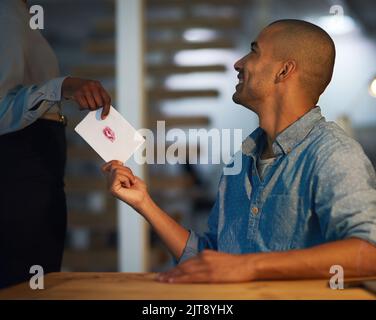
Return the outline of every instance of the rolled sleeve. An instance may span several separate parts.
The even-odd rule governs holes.
[[[39,86],[35,85],[30,87],[18,86],[8,92],[0,101],[0,135],[19,130],[31,124],[58,102],[61,100],[62,96],[61,92],[62,84],[66,77],[62,77],[58,78],[52,79]]]
[[[315,206],[315,210],[319,218],[320,224],[324,237],[327,241],[331,241],[354,237],[362,239],[376,245],[376,180],[374,168],[369,160],[364,153],[359,144],[354,144],[347,146],[342,146],[325,159],[318,173]]]
[[[66,77],[62,77],[56,78],[46,82],[45,84],[38,88],[37,92],[43,95],[45,100],[53,101],[56,102],[61,100],[62,98],[62,85],[63,81],[68,77],[64,76]]]
[[[200,237],[195,231],[191,230],[189,230],[190,234],[185,247],[183,253],[179,259],[174,262],[178,264],[187,260],[197,255],[200,241]]]

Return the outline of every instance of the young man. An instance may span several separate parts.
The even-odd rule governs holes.
[[[233,97],[234,101],[257,113],[260,125],[243,143],[242,150],[234,156],[242,159],[242,171],[237,175],[222,175],[217,198],[209,218],[209,230],[205,235],[199,235],[180,226],[156,205],[149,196],[145,184],[128,169],[116,161],[103,165],[103,171],[107,173],[109,188],[112,194],[135,208],[153,227],[179,262],[179,266],[158,276],[159,281],[176,282],[228,282],[264,279],[295,279],[328,277],[331,265],[342,265],[346,277],[355,276],[376,275],[376,181],[374,169],[358,143],[349,137],[335,123],[327,122],[316,105],[320,96],[331,80],[335,58],[335,47],[331,38],[324,30],[310,23],[298,20],[280,20],[266,27],[251,45],[251,52],[235,63],[239,80]]]

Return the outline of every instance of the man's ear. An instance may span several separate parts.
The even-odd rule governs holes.
[[[289,77],[296,69],[296,61],[294,60],[289,60],[285,62],[284,62],[281,69],[278,72],[276,76],[275,83],[277,83],[283,81]]]

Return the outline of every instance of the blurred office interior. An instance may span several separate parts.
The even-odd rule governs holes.
[[[290,18],[304,19],[320,25],[333,37],[338,51],[333,80],[319,102],[326,119],[337,122],[361,143],[374,165],[376,165],[376,3],[372,0],[349,0],[345,1],[315,0],[133,0],[32,0],[27,3],[42,5],[45,15],[44,34],[57,54],[62,74],[96,79],[102,82],[112,95],[113,105],[137,128],[148,128],[156,132],[157,120],[166,120],[166,131],[176,128],[186,131],[190,128],[242,129],[243,139],[258,126],[257,115],[233,103],[231,99],[237,80],[233,65],[236,60],[248,52],[250,43],[264,26],[277,19]],[[173,266],[173,260],[163,245],[142,219],[126,205],[120,204],[109,195],[100,168],[104,161],[73,131],[75,125],[86,115],[64,102],[64,112],[70,121],[67,128],[68,160],[66,171],[66,189],[68,205],[68,231],[63,267],[67,271],[160,271]],[[129,164],[147,183],[154,200],[175,219],[188,228],[204,231],[208,215],[213,204],[223,164],[150,164],[139,166],[132,159]],[[185,147],[192,152],[206,153],[213,145],[203,146],[193,144]],[[233,154],[241,145],[225,146]],[[215,145],[211,152],[221,152]]]

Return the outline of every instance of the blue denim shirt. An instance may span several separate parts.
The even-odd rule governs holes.
[[[256,162],[266,142],[266,134],[260,127],[244,140],[240,151],[234,155],[233,164],[236,157],[241,157],[242,169],[238,175],[222,175],[216,200],[208,221],[208,230],[203,236],[190,229],[190,236],[179,262],[186,260],[204,249],[211,249],[234,254],[279,251],[307,248],[327,242],[353,237],[360,238],[376,245],[376,178],[374,168],[358,143],[347,135],[339,126],[332,122],[327,122],[321,114],[320,107],[315,107],[277,136],[272,146],[276,159],[270,167],[261,182],[256,167]]]

